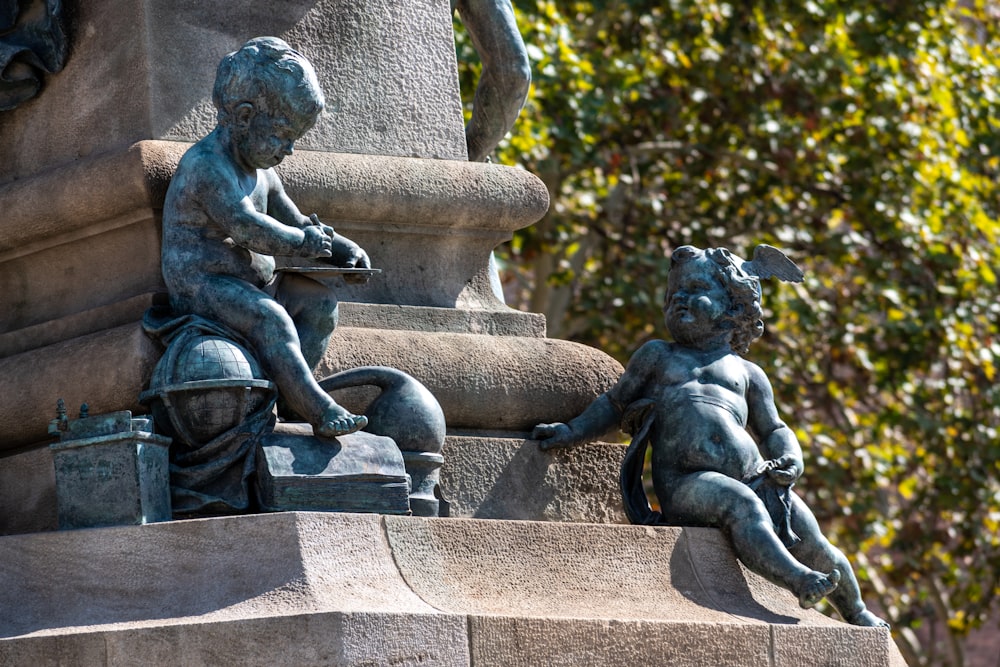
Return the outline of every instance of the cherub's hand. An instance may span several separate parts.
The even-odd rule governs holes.
[[[332,237],[326,233],[322,227],[313,225],[303,228],[304,238],[303,242],[299,250],[299,255],[307,257],[330,257],[332,253]]]
[[[767,462],[767,475],[780,485],[784,486],[788,486],[794,483],[802,473],[803,469],[803,463],[798,457],[787,455]]]
[[[322,222],[315,213],[314,213],[309,216],[310,223],[314,226],[320,227],[331,239],[335,236],[335,232],[333,227]]]
[[[540,449],[545,450],[570,447],[578,445],[575,435],[569,426],[563,423],[553,423],[551,424],[539,424],[533,429],[531,438],[538,441]]]
[[[365,269],[370,268],[370,260],[367,254],[358,244],[343,236],[334,234],[329,263],[342,268],[354,268]],[[345,282],[365,283],[369,276],[348,274],[344,276]]]

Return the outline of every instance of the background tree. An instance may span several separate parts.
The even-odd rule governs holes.
[[[804,286],[764,285],[768,332],[749,353],[772,377],[781,410],[807,450],[807,474],[798,488],[857,566],[868,598],[878,598],[911,665],[963,665],[963,635],[986,622],[1000,591],[1000,308],[997,175],[1000,168],[1000,31],[993,3],[946,0],[821,0],[721,2],[713,0],[514,0],[533,66],[533,92],[512,135],[494,159],[538,173],[551,191],[549,215],[499,251],[511,305],[547,314],[550,334],[597,346],[623,361],[646,340],[665,336],[660,313],[670,250],[678,245],[725,246],[744,256],[760,241],[786,249],[808,273]],[[475,54],[456,25],[464,92],[473,90]]]

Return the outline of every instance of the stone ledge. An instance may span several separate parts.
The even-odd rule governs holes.
[[[479,310],[349,302],[340,302],[340,326],[379,329],[451,333],[466,333],[505,336],[518,336],[544,338],[546,331],[545,315],[506,308],[491,310]]]
[[[619,472],[626,446],[621,444],[597,443],[580,446],[568,451],[541,452],[536,441],[528,439],[524,433],[487,434],[467,433],[446,436],[441,477],[442,491],[450,504],[451,516],[482,519],[502,519],[590,523],[627,523],[619,489]]]
[[[888,633],[867,628],[779,626],[630,620],[587,620],[490,616],[472,618],[470,624],[471,665],[481,667],[633,667],[640,665],[666,665],[670,667],[793,667],[813,666],[834,667],[907,667]]]
[[[277,168],[287,191],[303,212],[315,210],[321,216],[332,220],[437,228],[472,230],[507,234],[539,220],[548,210],[549,196],[545,185],[538,177],[522,169],[486,163],[418,158],[406,158],[313,151],[297,151]]]
[[[65,634],[41,635],[0,641],[0,665],[70,665],[130,667],[134,665],[200,665],[244,667],[272,667],[276,665],[386,666],[421,665],[429,667],[469,667],[468,622],[462,616],[436,614],[315,612],[306,614],[220,621],[165,620],[157,625]]]
[[[568,420],[584,409],[594,398],[612,386],[623,370],[618,362],[594,348],[556,339],[546,338],[339,327],[334,334],[331,344],[316,374],[326,376],[342,370],[367,365],[385,365],[408,372],[428,387],[442,406],[449,429],[482,429],[527,431],[540,422]],[[94,414],[125,410],[144,411],[137,398],[144,388],[161,353],[137,322],[0,359],[0,394],[9,398],[0,404],[0,453],[47,440],[47,426],[59,397],[73,408],[86,401]],[[336,393],[337,399],[360,410],[348,395]]]
[[[7,584],[0,593],[0,663],[54,664],[63,655],[93,655],[100,664],[125,664],[173,648],[195,664],[257,664],[256,651],[267,657],[286,644],[295,651],[316,651],[308,661],[315,664],[344,664],[344,656],[365,655],[389,645],[412,660],[422,627],[426,665],[610,665],[663,664],[663,656],[675,656],[682,665],[903,665],[887,631],[849,626],[798,606],[791,594],[748,573],[738,564],[721,534],[716,530],[307,513],[288,513],[189,521],[0,538],[0,576]],[[271,650],[259,639],[273,638]]]
[[[587,523],[627,523],[618,489],[618,472],[625,447],[619,444],[597,443],[552,453],[541,452],[535,442],[515,433],[448,434],[444,448],[444,463],[441,470],[441,486],[453,517],[464,518],[549,521]],[[52,452],[44,447],[4,458],[0,467],[0,507],[6,508],[0,515],[0,536],[56,530],[57,510]]]
[[[597,349],[563,340],[545,338],[339,327],[316,373],[323,376],[358,366],[381,365],[393,367],[408,373],[427,386],[442,406],[449,429],[486,429],[529,432],[539,422],[566,421],[583,411],[593,399],[613,386],[624,369],[617,361]],[[357,409],[358,404],[342,394],[333,394],[347,407]]]
[[[480,309],[472,310],[449,308],[351,302],[340,302],[340,325],[347,327],[447,333],[466,333],[501,336],[545,337],[546,324],[544,315],[505,308],[493,310]],[[143,315],[165,288],[161,288],[106,305],[93,308],[0,334],[0,359],[96,332],[140,321]]]
[[[549,203],[544,184],[528,172],[508,167],[469,162],[301,151],[285,160],[283,174],[285,185],[306,212],[314,211],[367,249],[374,265],[384,271],[364,285],[345,284],[337,277],[334,284],[340,300],[373,304],[488,311],[487,315],[469,315],[464,322],[473,331],[539,335],[539,317],[515,313],[498,300],[491,285],[490,253],[516,230],[542,217]],[[190,144],[165,141],[141,141],[128,148],[0,185],[0,262],[0,355],[20,353],[62,336],[62,340],[119,324],[135,309],[137,299],[164,288],[160,271],[160,217],[165,193],[177,163]],[[423,318],[453,329],[463,323],[460,316],[447,323],[441,316]],[[101,314],[113,317],[102,325]]]
[[[403,228],[418,227],[488,231],[503,236],[536,221],[547,211],[549,200],[545,185],[530,172],[505,166],[462,161],[368,155],[301,150],[288,157],[278,169],[287,191],[302,209],[332,221],[388,224]],[[0,224],[0,261],[6,260],[9,253],[22,254],[36,242],[51,246],[63,244],[74,234],[101,221],[117,219],[138,209],[161,209],[169,182],[181,157],[192,144],[183,142],[150,140],[137,142],[125,150],[109,152],[0,185],[0,200],[5,208]]]
[[[69,341],[79,337],[133,323],[140,320],[147,309],[153,305],[157,291],[151,291],[113,303],[86,310],[0,334],[0,360],[51,345]]]
[[[48,442],[47,424],[55,415],[56,401],[62,397],[73,412],[83,403],[87,402],[93,415],[123,410],[133,410],[137,415],[147,411],[138,402],[139,392],[145,387],[161,352],[137,322],[0,359],[0,394],[6,398],[0,405],[0,454]]]

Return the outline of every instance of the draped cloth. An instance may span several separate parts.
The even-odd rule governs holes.
[[[62,0],[0,0],[0,111],[10,110],[35,96],[40,89],[43,73],[56,73],[62,69],[68,53],[68,40],[62,24],[63,10]]]
[[[633,435],[623,460],[620,476],[620,482],[625,512],[631,523],[641,525],[670,525],[661,512],[655,511],[650,506],[643,482],[643,469],[650,438],[650,432],[655,420],[654,401],[650,399],[641,399],[629,405],[624,411],[622,419],[623,430]],[[757,474],[742,481],[754,491],[764,504],[776,533],[784,545],[789,549],[801,541],[791,528],[791,485],[786,486],[779,484],[767,474],[767,466],[763,466]]]
[[[643,481],[643,470],[646,452],[649,445],[649,435],[654,419],[653,407],[656,403],[651,399],[641,399],[629,405],[624,412],[622,419],[623,429],[633,436],[624,458],[620,475],[620,482],[625,512],[631,523],[641,525],[664,524],[662,513],[652,510],[647,498]]]
[[[189,443],[175,436],[175,442],[170,449],[170,477],[173,514],[176,518],[242,513],[252,510],[250,486],[255,469],[255,455],[260,438],[272,431],[274,425],[273,396],[238,425],[205,443]],[[195,315],[171,316],[167,309],[153,307],[146,312],[143,322],[147,334],[164,345],[166,350],[160,364],[169,369],[176,369],[177,361],[191,339],[208,335],[225,338],[251,350],[241,337],[225,327]]]
[[[791,501],[791,485],[781,485],[768,475],[766,469],[743,481],[754,491],[764,504],[770,517],[776,533],[786,548],[790,548],[798,544],[801,540],[791,527],[791,514],[792,510]]]

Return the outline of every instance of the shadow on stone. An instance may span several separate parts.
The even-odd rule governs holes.
[[[295,541],[281,542],[273,539],[274,532],[295,523],[294,515],[265,515],[234,530],[232,523],[204,520],[5,537],[0,549],[0,577],[5,581],[9,600],[19,599],[25,603],[0,610],[0,637],[13,637],[44,629],[150,621],[217,612],[256,600],[281,599],[282,591],[300,590],[305,577],[299,545]],[[219,572],[246,572],[246,563],[253,563],[254,576],[219,576]]]
[[[513,452],[512,456],[482,501],[474,516],[476,518],[495,518],[501,516],[513,519],[530,519],[542,514],[555,498],[557,492],[546,479],[549,462],[532,441],[523,441]],[[512,514],[511,509],[517,508]]]
[[[755,592],[750,586],[741,566],[733,554],[724,536],[718,530],[705,528],[683,528],[670,561],[671,580],[675,582],[696,582],[700,587],[696,590],[678,586],[678,591],[688,599],[703,607],[775,624],[796,624],[800,622],[799,618],[778,613],[756,601]],[[794,605],[794,598],[788,594],[789,603]]]
[[[624,522],[619,493],[615,482],[623,447],[602,443],[582,446],[571,454],[564,452],[541,452],[536,441],[521,438],[471,438],[448,449],[446,461],[451,457],[464,464],[464,479],[449,478],[445,490],[460,505],[465,505],[467,510],[460,515],[476,518],[618,523]],[[470,472],[466,467],[478,461],[476,468]]]

